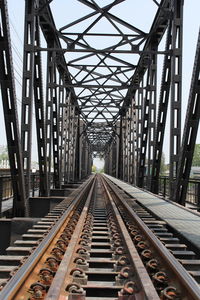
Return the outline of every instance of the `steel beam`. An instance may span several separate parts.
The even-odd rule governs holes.
[[[168,24],[168,20],[170,16],[170,6],[171,0],[162,0],[158,9],[157,13],[155,17],[149,33],[144,46],[143,49],[144,53],[150,50],[152,46],[156,44],[158,46],[167,28]],[[121,109],[123,110],[129,107],[132,97],[134,97],[136,92],[138,88],[138,84],[140,83],[144,76],[148,68],[148,66],[145,62],[146,58],[150,53],[149,51],[149,54],[141,54],[140,58],[136,67],[133,75],[131,79],[130,86],[125,97],[125,100],[123,105]]]
[[[7,5],[7,0],[2,0],[0,3],[0,12],[1,16],[0,23],[0,70],[0,83],[3,106],[6,132],[11,175],[12,177],[12,182],[14,198],[13,201],[13,217],[22,217],[25,215],[26,209],[28,205],[25,190],[25,184],[22,161],[22,151],[21,147],[19,129],[19,125],[17,111],[17,104],[15,87],[14,78],[10,36],[9,21]]]
[[[155,144],[153,160],[152,167],[151,188],[151,192],[158,194],[159,178],[161,163],[162,154],[163,150],[163,146],[165,130],[167,115],[168,106],[170,91],[171,69],[171,57],[170,55],[166,55],[164,59],[162,75],[161,82],[160,96],[159,100],[157,120],[155,139]],[[172,41],[171,34],[171,21],[168,28],[168,29],[166,41],[166,49],[170,50]]]
[[[137,184],[139,187],[143,187],[144,181],[145,171],[146,173],[145,167],[146,169],[145,163],[146,159],[147,143],[148,134],[149,116],[149,105],[151,89],[150,86],[150,65],[149,68],[147,72],[146,84],[145,93],[145,97],[143,107],[143,111],[141,127],[141,143],[139,151],[138,173],[137,178]]]
[[[39,169],[40,179],[40,183],[39,196],[49,196],[49,186],[47,170],[47,166],[46,143],[46,132],[44,114],[44,103],[43,88],[42,67],[41,60],[41,56],[40,52],[35,52],[34,63],[35,61],[34,68],[34,89],[35,111],[36,123],[37,137],[38,155]],[[35,33],[35,44],[40,45],[39,19],[36,16]]]
[[[126,181],[127,183],[128,179],[128,147],[127,131],[128,129],[128,112],[125,113],[127,114],[123,117],[122,128],[122,132],[123,132],[122,136],[123,158],[123,176],[122,180]]]
[[[52,110],[52,116],[53,120],[52,124],[52,128],[53,148],[53,160],[54,172],[53,170],[54,176],[54,187],[59,189],[61,184],[60,175],[60,165],[59,146],[59,122],[58,117],[59,119],[58,112],[58,104],[60,101],[60,99],[58,99],[58,92],[56,86],[57,78],[58,76],[56,66],[56,53],[54,53],[53,56],[52,78],[51,89],[52,105],[53,103]]]
[[[53,109],[53,100],[51,88],[51,84],[53,84],[53,53],[49,52],[47,55],[47,66],[46,85],[46,108],[45,112],[46,128],[46,143],[47,154],[46,152],[47,160],[47,170],[49,178],[48,177],[50,183],[51,166],[52,154],[51,156],[52,144],[52,129]]]
[[[123,123],[123,117],[122,114],[120,118],[119,129],[119,134],[118,151],[118,167],[117,178],[122,179],[123,179],[123,127],[122,129]]]
[[[65,103],[65,91],[64,87],[61,86],[62,80],[60,76],[59,81],[59,83],[60,87],[58,93],[58,132],[59,150],[59,162],[60,176],[61,184],[64,179],[63,178],[63,170],[62,166],[63,158],[63,145],[64,129],[64,121]]]
[[[34,71],[34,60],[35,56],[33,50],[35,40],[35,36],[36,20],[35,12],[37,8],[37,0],[25,0],[25,10],[24,33],[24,46],[23,69],[22,94],[22,102],[21,125],[21,141],[22,145],[23,165],[24,170],[25,174],[26,188],[26,196],[29,197],[30,183],[31,161],[31,155],[32,133],[33,105]],[[29,209],[27,205],[27,212]]]
[[[46,47],[48,48],[40,47],[34,47],[34,50],[32,51],[38,51],[42,52],[47,51],[53,51],[65,53],[88,53],[100,54],[105,55],[109,53],[118,54],[140,54],[138,55],[145,54],[147,55],[152,54],[157,54],[164,55],[168,52],[165,51],[161,51],[145,50],[139,50],[132,48],[134,49],[128,50],[123,50],[105,49],[94,49],[90,48],[84,49],[70,49],[61,48],[63,49],[52,47],[54,48]]]
[[[139,84],[135,99],[136,99],[136,169],[135,184],[137,184],[137,179],[139,163],[139,158],[141,145],[142,131],[142,118],[143,112],[144,94],[144,78]]]
[[[75,148],[74,169],[74,180],[75,182],[79,180],[80,166],[80,118],[78,114],[77,119],[77,127],[75,131],[76,138],[75,141],[76,139]]]
[[[155,144],[155,140],[156,120],[156,116],[157,96],[157,55],[152,55],[151,59],[152,61],[150,68],[150,90],[149,111],[149,120],[148,125],[149,129],[148,130],[148,158],[147,179],[147,189],[150,189],[151,183],[152,168],[153,162],[153,157]]]
[[[198,130],[200,115],[200,30],[199,33],[194,64],[189,97],[187,109],[184,129],[183,136],[181,151],[179,158],[178,171],[174,196],[174,201],[175,201],[184,206],[186,201],[186,196],[188,185],[191,168],[196,139]]]
[[[130,108],[129,109],[130,114],[129,116],[130,120],[129,135],[129,182],[132,184],[134,184],[135,172],[135,164],[136,160],[135,153],[135,149],[136,135],[135,137],[136,131],[136,126],[135,128],[136,122],[136,114],[135,105],[135,101],[136,100],[132,99],[132,103]]]
[[[171,71],[171,98],[170,121],[170,172],[169,176],[170,180],[170,198],[172,199],[174,195],[174,178],[176,178],[177,172],[178,162],[180,153],[181,133],[181,114],[182,92],[182,55],[183,41],[182,43],[183,35],[183,8],[184,0],[173,0],[173,9],[172,32],[172,48]]]

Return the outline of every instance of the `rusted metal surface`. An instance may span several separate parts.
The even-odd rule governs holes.
[[[8,282],[0,294],[0,300],[11,299],[17,299],[18,296],[20,300],[25,299],[31,295],[26,292],[30,289],[31,284],[38,278],[38,273],[40,277],[40,271],[44,266],[47,258],[52,256],[53,248],[58,248],[57,250],[59,251],[59,247],[54,247],[55,243],[57,243],[58,238],[61,234],[62,230],[66,225],[70,217],[73,213],[77,205],[82,199],[85,194],[89,189],[93,179],[93,175],[82,187],[82,191],[80,188],[80,193],[74,198],[66,211],[61,215],[60,220],[58,215],[58,219],[55,224],[47,234],[32,254],[24,261],[22,265],[17,272]],[[51,218],[51,214],[49,214],[49,219]]]
[[[93,192],[96,182],[94,181],[88,196],[84,207],[82,212],[81,217],[80,217],[75,230],[70,241],[70,243],[66,252],[59,267],[59,269],[56,274],[52,285],[51,286],[45,299],[48,300],[56,300],[62,298],[63,292],[63,282],[65,282],[64,286],[67,286],[66,279],[67,279],[67,275],[69,276],[68,272],[69,274],[70,263],[72,264],[73,255],[77,246],[78,240],[83,224],[83,222],[86,216]]]
[[[181,290],[181,297],[179,294],[179,299],[200,299],[200,290],[199,286],[195,281],[185,269],[163,244],[147,226],[141,219],[133,210],[127,203],[124,199],[122,195],[122,191],[115,186],[117,185],[112,184],[111,181],[106,179],[106,181],[109,185],[112,191],[116,195],[119,200],[121,205],[125,210],[127,215],[129,214],[137,225],[140,231],[137,234],[137,238],[143,240],[148,244],[149,243],[154,250],[156,255],[163,264],[163,266],[167,268],[169,272],[173,279],[173,284],[177,285],[180,293]],[[141,231],[143,236],[138,236]],[[164,289],[163,293],[168,293]]]
[[[5,272],[11,271],[13,277],[2,290],[0,294],[0,300],[13,299],[28,300],[95,300],[99,299],[104,300],[126,300],[130,299],[137,300],[155,300],[160,299],[165,300],[169,299],[178,300],[200,300],[200,289],[196,283],[169,251],[167,247],[174,253],[181,249],[185,250],[185,245],[178,244],[176,238],[172,238],[173,245],[169,243],[168,234],[165,230],[165,222],[151,219],[148,213],[140,207],[126,195],[102,176],[98,174],[92,184],[92,177],[84,186],[83,191],[77,190],[78,195],[64,212],[62,205],[58,206],[48,215],[44,219],[47,224],[39,224],[30,231],[38,235],[46,230],[48,233],[29,257],[23,259],[21,268],[5,267]],[[27,250],[35,243],[28,239],[25,243]],[[165,234],[161,243],[156,236],[156,232]],[[23,241],[17,241],[20,248]],[[184,260],[182,264],[188,264],[188,260]],[[132,210],[136,207],[138,215]],[[129,205],[131,201],[136,204]],[[141,220],[145,219],[146,224]]]
[[[144,265],[133,243],[124,223],[121,217],[110,193],[104,182],[103,181],[103,185],[105,189],[107,195],[109,199],[114,212],[122,234],[123,236],[124,242],[126,245],[128,249],[130,257],[134,266],[141,284],[143,288],[142,289],[141,297],[143,297],[143,299],[155,299],[153,300],[159,299],[159,297],[156,291]]]
[[[61,263],[47,295],[46,300],[63,299],[68,295],[68,299],[103,299],[109,296],[113,299],[129,299],[126,297],[135,297],[132,299],[155,299],[160,299],[141,260],[115,205],[107,189],[103,194],[101,186],[101,195],[99,198],[98,189],[94,197],[98,200],[91,199],[92,191],[90,193],[83,211],[71,240],[70,245]],[[112,254],[112,260],[108,261],[113,264],[112,268],[106,269],[105,267],[108,260],[102,256]],[[77,253],[77,247],[80,248],[80,242],[83,246],[83,251],[82,256]],[[104,223],[94,223],[104,221],[108,222],[108,233]],[[99,261],[99,265],[94,268],[95,262],[97,266]],[[101,207],[105,205],[105,209]],[[101,208],[98,208],[100,204]]]

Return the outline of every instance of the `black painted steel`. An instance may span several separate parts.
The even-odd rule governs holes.
[[[162,154],[163,150],[163,146],[165,130],[167,116],[169,97],[170,89],[171,67],[171,55],[167,54],[166,54],[164,59],[161,83],[160,95],[158,109],[157,122],[156,126],[155,143],[154,153],[152,166],[151,189],[152,193],[158,193],[158,189],[159,183],[158,185],[160,171]],[[172,43],[171,34],[171,22],[170,22],[167,35],[165,49],[170,51],[171,47],[171,41]]]
[[[198,40],[194,65],[192,78],[190,91],[186,116],[182,143],[181,152],[179,156],[178,175],[177,173],[176,187],[174,195],[174,200],[180,204],[185,205],[187,191],[193,156],[196,140],[199,122],[200,116],[200,82],[199,78],[200,74],[200,31],[199,33]]]
[[[8,150],[10,165],[10,170],[12,178],[13,191],[14,195],[13,208],[13,216],[24,216],[27,205],[25,191],[25,185],[23,169],[22,162],[22,153],[20,140],[19,127],[17,112],[17,104],[14,79],[12,56],[9,26],[8,19],[7,2],[8,1],[4,0],[0,2],[0,11],[1,15],[0,28],[0,70],[1,68],[0,77],[0,82],[3,105],[5,123],[7,139]]]
[[[22,144],[23,166],[25,175],[26,187],[26,196],[29,197],[31,164],[31,154],[32,134],[33,104],[34,78],[34,74],[35,62],[34,60],[35,56],[33,50],[35,39],[35,32],[36,20],[35,11],[38,6],[38,0],[30,0],[32,1],[25,0],[25,10],[24,33],[24,46],[23,69],[22,94],[22,100],[21,123],[21,140]],[[27,212],[28,210],[28,202],[27,204]]]
[[[157,194],[166,123],[168,109],[170,114],[170,198],[184,205],[189,173],[198,125],[198,91],[194,91],[198,86],[193,76],[190,99],[183,139],[183,149],[180,157],[181,126],[182,74],[183,0],[168,0],[152,1],[156,12],[151,26],[147,33],[112,13],[116,7],[124,4],[125,0],[114,0],[101,8],[97,1],[81,0],[77,1],[77,5],[89,9],[89,13],[57,29],[53,17],[51,0],[25,0],[25,19],[21,132],[22,146],[22,157],[28,199],[31,165],[31,150],[33,115],[33,101],[35,101],[35,109],[40,177],[40,196],[49,196],[50,185],[48,183],[52,170],[54,174],[54,187],[59,189],[63,183],[79,181],[91,173],[92,157],[105,157],[105,172],[144,188],[144,176],[148,176],[146,187]],[[10,158],[18,155],[18,163],[20,163],[20,136],[16,135],[16,149],[12,148],[13,144],[12,136],[18,129],[16,112],[12,114],[16,119],[12,129],[7,129]],[[156,123],[158,55],[164,56],[157,119]],[[42,52],[47,54],[47,77],[44,87],[42,79]],[[3,58],[1,65],[5,71],[4,51],[11,61],[11,52],[1,44],[1,54]],[[2,75],[1,83],[3,97],[10,102],[8,92],[3,85],[7,74]],[[109,25],[106,33],[98,29],[103,19]],[[28,214],[28,204],[22,191],[22,214],[25,206]],[[5,119],[11,112],[13,105],[8,103],[9,107],[4,109]],[[12,160],[13,176],[19,176],[15,169],[16,157]],[[174,184],[177,174],[178,158],[179,165],[176,189]],[[18,179],[23,186],[22,169]],[[161,42],[166,38],[166,46],[164,50]],[[46,88],[46,104],[42,93]],[[170,111],[168,107],[169,97],[171,97]],[[200,63],[196,63],[196,73]],[[2,8],[7,6],[3,1]],[[103,44],[108,39],[110,43]],[[79,32],[76,28],[83,28]],[[16,186],[16,196],[18,191]]]
[[[181,134],[181,114],[182,92],[182,56],[183,22],[183,6],[184,0],[173,0],[173,9],[172,32],[172,48],[171,71],[171,96],[170,119],[170,180],[170,197],[172,200],[174,193],[174,179],[177,175],[178,161],[180,152]]]
[[[39,166],[40,180],[40,196],[49,196],[49,188],[47,168],[47,163],[46,140],[46,136],[44,112],[44,103],[43,86],[42,69],[42,65],[41,56],[40,52],[35,52],[35,58],[34,56],[35,61],[34,78],[34,88],[35,110],[36,123],[37,135],[38,157]],[[40,37],[39,20],[37,16],[36,20],[35,41],[35,45],[40,45]]]

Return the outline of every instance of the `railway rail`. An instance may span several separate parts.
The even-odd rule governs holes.
[[[12,299],[29,300],[43,299],[48,300],[117,299],[124,300],[128,299],[143,300],[147,299],[155,300],[159,299],[192,300],[200,299],[200,261],[195,253],[170,232],[165,222],[159,220],[107,179],[103,176],[98,175],[91,177],[69,197],[65,199],[52,210],[48,215],[43,218],[19,240],[15,242],[15,247],[9,247],[7,251],[8,255],[0,256],[0,283],[1,287],[0,300]]]

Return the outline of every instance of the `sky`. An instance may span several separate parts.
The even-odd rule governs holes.
[[[190,0],[185,2],[184,9],[184,28],[183,51],[183,108],[182,127],[183,127],[188,98],[196,45],[200,22],[199,16],[200,6],[200,0]],[[12,44],[12,48],[14,59],[14,66],[18,108],[19,119],[20,121],[21,101],[21,88],[22,68],[23,46],[23,34],[24,12],[24,0],[8,0],[9,16]],[[154,0],[126,0],[112,9],[111,12],[119,15],[127,21],[145,31],[148,31],[151,24],[157,8],[153,1]],[[57,28],[59,28],[69,23],[75,19],[91,11],[90,9],[76,0],[54,0],[51,5]],[[0,145],[6,145],[6,139],[3,116],[2,104],[0,100],[0,118],[1,138]],[[35,136],[35,124],[33,124],[33,151],[32,160],[37,160],[36,149],[34,140]],[[166,158],[168,162],[168,154],[169,134],[166,133],[164,150]],[[99,28],[102,32],[107,31],[106,23],[102,21]],[[107,0],[98,0],[98,5],[105,5],[111,2]],[[200,134],[198,134],[197,143],[200,143]],[[158,77],[160,77],[162,67],[160,67]],[[42,68],[45,75],[45,63]],[[76,30],[81,30],[80,24]],[[167,125],[167,133],[169,132],[169,125]],[[45,54],[43,54],[43,58],[45,59]]]

